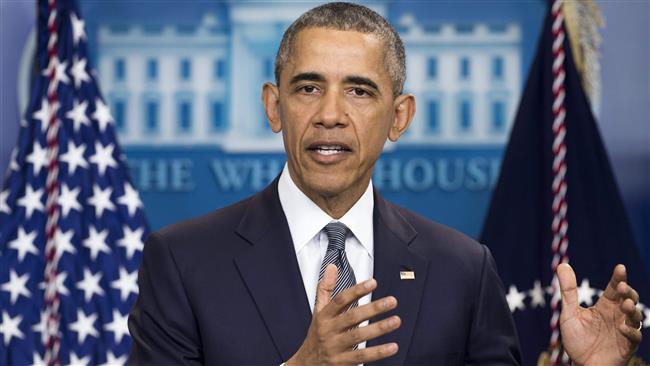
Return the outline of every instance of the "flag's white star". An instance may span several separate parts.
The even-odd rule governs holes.
[[[70,81],[68,76],[66,72],[67,66],[67,61],[61,62],[57,61],[55,65],[55,83],[62,82],[67,85]]]
[[[61,186],[62,189],[58,197],[58,203],[61,207],[62,215],[65,219],[69,213],[73,209],[74,209],[80,212],[82,207],[79,203],[77,198],[80,192],[80,187],[70,190],[66,183]]]
[[[86,71],[87,59],[83,58],[80,61],[75,54],[73,61],[73,65],[70,69],[70,72],[74,80],[75,88],[79,89],[83,82],[90,82],[90,77]]]
[[[590,287],[589,280],[585,277],[581,282],[581,286],[577,289],[578,291],[578,304],[584,304],[588,306],[593,305],[593,297],[596,293],[596,289]]]
[[[24,338],[24,334],[22,332],[19,328],[19,326],[22,320],[22,315],[17,315],[13,319],[7,312],[3,310],[2,313],[2,323],[0,323],[0,333],[3,333],[3,338],[5,346],[8,346],[12,338]]]
[[[43,76],[49,76],[53,68],[54,70],[54,78],[53,82],[56,87],[60,81],[65,84],[69,84],[69,79],[66,73],[67,61],[62,62],[56,57],[51,58],[49,63],[47,67],[43,72]]]
[[[125,355],[118,357],[115,356],[112,351],[108,350],[106,357],[106,363],[99,365],[102,366],[121,366],[125,364],[127,360],[127,356]]]
[[[86,149],[86,145],[82,143],[77,147],[72,141],[68,141],[68,148],[66,153],[61,155],[60,158],[61,161],[67,163],[68,167],[68,174],[73,175],[78,167],[87,168],[88,164],[84,157],[84,153]]]
[[[42,148],[39,142],[35,141],[33,145],[33,149],[32,153],[27,156],[26,161],[33,165],[34,173],[35,175],[39,174],[42,168],[48,165],[47,153],[46,149]]]
[[[115,344],[119,344],[124,336],[129,334],[128,325],[128,315],[122,315],[117,309],[113,309],[113,318],[112,322],[105,324],[104,327],[105,330],[114,333]]]
[[[18,153],[18,149],[17,147],[12,150],[9,166],[9,169],[14,171],[18,171],[20,168],[17,162]]]
[[[27,289],[26,285],[29,278],[29,273],[26,273],[19,277],[16,272],[12,269],[10,272],[10,277],[9,281],[5,283],[0,286],[1,289],[10,293],[10,300],[13,306],[20,295],[22,295],[27,298],[31,297],[31,292]]]
[[[97,217],[99,218],[105,210],[114,211],[115,207],[113,203],[111,202],[110,197],[112,193],[112,188],[107,186],[105,190],[103,190],[99,187],[96,183],[93,187],[93,195],[88,200],[88,204],[95,206],[95,212]]]
[[[18,258],[19,262],[23,261],[27,253],[31,253],[34,255],[38,255],[39,252],[37,248],[34,243],[37,236],[37,231],[31,231],[30,233],[26,233],[25,229],[22,227],[18,227],[18,231],[17,238],[12,241],[8,243],[8,247],[17,251],[18,251]]]
[[[544,307],[545,305],[544,291],[539,280],[534,281],[534,287],[528,293],[531,298],[531,307],[533,308],[540,307]]]
[[[45,361],[44,360],[38,352],[33,352],[33,357],[32,364],[29,366],[43,366],[45,365]]]
[[[145,230],[141,227],[136,230],[132,230],[128,225],[124,225],[123,228],[124,237],[117,242],[117,245],[121,246],[125,248],[128,259],[131,260],[136,251],[142,251],[144,245],[142,241],[142,236]]]
[[[41,311],[40,314],[40,319],[38,323],[34,324],[31,328],[33,332],[39,332],[41,335],[41,343],[44,344],[47,342],[48,337],[48,333],[46,332],[47,326],[47,321],[48,319],[47,314],[45,311]]]
[[[69,324],[68,328],[77,333],[79,346],[83,343],[87,336],[99,337],[99,332],[95,329],[94,324],[97,319],[97,313],[92,313],[88,316],[86,316],[82,309],[77,309],[77,320],[73,323]]]
[[[76,46],[81,39],[86,39],[85,26],[85,21],[77,17],[75,13],[71,13],[70,17],[72,26],[74,45]]]
[[[69,291],[65,285],[65,281],[67,278],[67,273],[65,272],[61,272],[56,275],[55,286],[55,290],[60,294],[64,296],[68,296],[70,294]]]
[[[11,212],[10,208],[7,203],[7,200],[10,192],[8,189],[4,191],[0,191],[0,213],[4,212],[5,213],[10,214]]]
[[[42,99],[41,107],[39,110],[33,113],[33,118],[41,121],[41,131],[44,132],[46,131],[49,124],[50,118],[51,115],[56,113],[56,111],[58,108],[58,103],[55,102],[53,105],[50,105],[46,98]]]
[[[99,252],[110,253],[110,249],[106,243],[106,239],[108,235],[108,230],[103,230],[99,233],[94,226],[89,226],[89,237],[83,241],[83,245],[90,249],[90,256],[93,261],[97,259]]]
[[[66,252],[73,254],[77,252],[74,246],[71,241],[74,234],[74,231],[71,229],[66,232],[63,232],[58,228],[55,233],[54,239],[55,243],[55,256],[57,260],[61,258]]]
[[[127,206],[128,212],[130,216],[133,216],[136,212],[138,208],[142,208],[143,204],[141,200],[137,191],[132,187],[130,183],[126,182],[124,186],[124,194],[118,198],[118,203]]]
[[[555,293],[554,288],[552,282],[550,285],[545,288],[545,290],[546,294],[551,296]]]
[[[114,144],[108,144],[107,146],[103,146],[98,140],[95,144],[95,154],[90,157],[89,160],[91,163],[96,164],[100,175],[104,175],[106,171],[107,167],[117,168],[117,163],[113,157]]]
[[[55,287],[48,287],[46,282],[41,282],[38,288],[45,289],[46,293],[50,294],[53,292],[57,292],[64,296],[69,295],[69,291],[65,285],[65,281],[67,277],[67,272],[61,272],[56,275],[55,281],[53,285]]]
[[[76,287],[80,289],[84,292],[84,297],[86,302],[89,302],[94,294],[102,296],[105,294],[99,283],[103,274],[99,271],[93,275],[89,268],[84,268],[84,277],[82,281],[77,282]]]
[[[116,280],[111,282],[111,287],[120,290],[120,296],[122,301],[126,301],[128,298],[130,293],[138,294],[137,279],[137,271],[131,272],[133,273],[128,273],[124,267],[120,267],[119,272],[119,278]]]
[[[97,98],[95,103],[96,107],[95,111],[92,116],[93,119],[97,120],[99,127],[100,132],[105,132],[106,128],[113,120],[109,110],[108,106],[105,105],[101,99]]]
[[[73,127],[75,132],[78,132],[82,124],[90,127],[90,121],[87,116],[86,111],[88,106],[88,102],[89,101],[85,100],[80,103],[75,99],[73,102],[73,106],[66,114],[66,118],[73,120]]]
[[[526,296],[524,292],[519,292],[515,286],[511,285],[509,288],[509,292],[506,296],[507,301],[511,312],[514,312],[516,309],[523,310],[525,309],[524,300]]]
[[[85,357],[79,358],[74,352],[70,352],[70,358],[68,366],[85,366],[89,364],[90,362],[90,355],[86,355]]]
[[[18,199],[17,204],[24,207],[26,212],[26,218],[30,219],[34,211],[37,210],[43,212],[44,210],[44,206],[41,200],[43,194],[43,190],[42,188],[35,191],[33,189],[30,185],[27,185],[24,196]]]

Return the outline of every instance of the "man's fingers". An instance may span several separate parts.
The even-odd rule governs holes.
[[[643,317],[640,310],[635,305],[635,304],[631,298],[627,298],[620,305],[621,310],[625,315],[625,319],[623,323],[619,325],[619,330],[623,336],[625,336],[628,340],[634,344],[638,344],[641,340],[642,336],[640,328],[641,329]]]
[[[620,333],[624,336],[631,342],[637,344],[641,342],[642,336],[641,331],[638,329],[627,324],[624,323],[619,325],[618,329]]]
[[[370,279],[347,289],[336,295],[325,308],[323,308],[324,315],[333,317],[347,310],[351,304],[358,300],[362,297],[374,291],[377,285],[376,281],[374,279]]]
[[[394,296],[389,296],[384,298],[376,300],[368,304],[351,309],[341,315],[337,320],[337,324],[333,325],[334,329],[341,330],[349,329],[356,326],[364,321],[391,310],[397,306],[397,300]]]
[[[342,348],[350,348],[354,345],[376,338],[393,331],[397,329],[401,326],[401,319],[397,316],[392,316],[388,318],[362,327],[357,327],[352,329],[341,336],[339,346]]]
[[[570,312],[580,305],[578,303],[577,282],[575,274],[572,268],[567,263],[562,263],[557,268],[557,274],[561,291],[562,299],[562,309]]]
[[[372,362],[389,357],[397,353],[399,348],[397,343],[389,343],[387,344],[380,345],[362,349],[348,351],[341,354],[339,359],[337,359],[337,363],[350,364],[359,364]]]
[[[616,288],[619,300],[620,299],[630,299],[635,303],[633,304],[637,304],[639,300],[639,296],[637,292],[626,282],[620,281],[622,282],[619,282]]]
[[[316,298],[314,309],[314,313],[319,312],[329,303],[336,284],[338,272],[336,265],[330,263],[326,268],[322,278],[317,285]]]
[[[627,299],[620,304],[621,311],[626,315],[625,323],[637,329],[643,318],[641,312],[635,305],[631,299]]]
[[[605,298],[611,301],[618,301],[619,297],[617,290],[618,284],[627,280],[626,270],[624,265],[620,264],[615,267],[611,278],[603,294]]]

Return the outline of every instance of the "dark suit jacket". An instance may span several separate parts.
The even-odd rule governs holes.
[[[287,222],[278,197],[276,180],[269,187],[248,199],[204,216],[171,226],[149,236],[145,244],[143,260],[139,274],[139,297],[130,314],[129,329],[134,341],[128,364],[169,365],[173,364],[242,365],[257,364],[278,365],[287,360],[296,352],[306,335],[311,319],[311,314]],[[374,225],[374,277],[379,281],[373,299],[393,294],[398,300],[398,307],[389,314],[399,314],[403,325],[392,333],[368,342],[368,346],[394,341],[400,345],[398,354],[378,363],[383,364],[459,365],[464,364],[497,365],[518,364],[520,357],[515,328],[493,260],[487,248],[454,230],[432,222],[386,201],[375,192]],[[415,271],[415,280],[400,280],[401,270]]]

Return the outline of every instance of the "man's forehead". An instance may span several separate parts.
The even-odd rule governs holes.
[[[300,44],[310,44],[316,40],[346,41],[352,41],[363,42],[370,46],[383,47],[383,42],[376,34],[368,32],[363,32],[356,30],[345,30],[327,27],[307,27],[296,33],[293,42],[294,47]]]
[[[384,66],[383,42],[376,35],[352,30],[342,30],[326,28],[318,28],[312,27],[300,31],[296,35],[286,62],[292,74],[316,71],[318,69],[329,69],[354,72],[355,74],[374,75],[383,74]]]

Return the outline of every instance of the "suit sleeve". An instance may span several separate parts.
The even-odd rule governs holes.
[[[503,285],[498,275],[495,262],[488,248],[483,245],[483,262],[477,298],[473,308],[473,316],[466,360],[466,365],[521,365],[521,358],[519,344],[515,326],[509,307],[505,298]]]
[[[202,356],[200,339],[197,323],[190,306],[176,262],[168,245],[160,234],[154,233],[149,236],[144,247],[143,258],[138,277],[139,287],[139,296],[130,313],[128,325],[133,341],[128,363],[130,365],[202,365]]]

